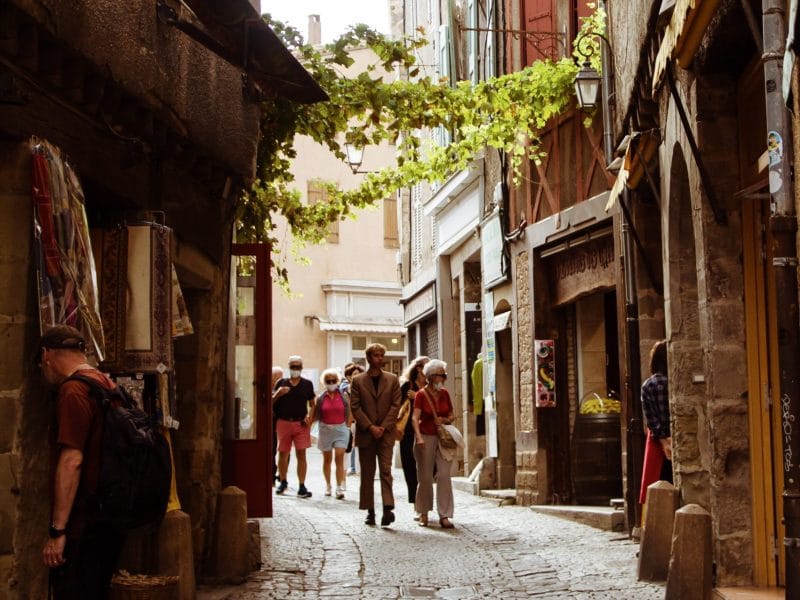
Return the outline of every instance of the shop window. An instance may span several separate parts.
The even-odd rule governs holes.
[[[359,350],[364,351],[367,346],[367,340],[366,336],[352,336],[352,348],[354,351]]]

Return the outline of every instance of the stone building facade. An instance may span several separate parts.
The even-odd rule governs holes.
[[[46,598],[48,576],[40,558],[49,520],[49,456],[47,440],[55,409],[30,358],[40,333],[33,244],[31,138],[32,134],[57,146],[75,168],[83,186],[90,229],[129,221],[160,219],[173,232],[170,251],[196,333],[174,343],[174,417],[181,422],[173,437],[178,494],[191,520],[195,562],[201,569],[210,543],[217,494],[221,487],[222,423],[226,378],[227,313],[231,238],[235,198],[253,178],[259,134],[259,82],[263,81],[263,64],[250,55],[250,88],[242,88],[244,67],[203,47],[173,25],[194,18],[184,9],[175,13],[153,3],[134,1],[120,5],[86,2],[33,2],[19,0],[0,2],[0,75],[4,83],[4,100],[0,107],[0,309],[0,411],[3,415],[0,438],[0,596],[6,598]],[[257,10],[246,0],[227,6],[250,19],[253,36],[273,47],[271,69],[282,69],[282,77],[299,76],[301,95],[308,76],[259,20]],[[228,41],[220,45],[241,57],[242,31],[224,28],[210,3],[191,0],[194,12]],[[323,93],[311,84],[311,96]]]
[[[777,374],[780,355],[777,327],[781,306],[776,303],[770,211],[778,194],[795,194],[774,184],[770,170],[789,160],[787,132],[774,126],[775,112],[768,109],[770,94],[780,93],[762,55],[782,42],[767,28],[766,3],[678,2],[670,13],[658,2],[642,1],[630,7],[609,6],[609,35],[614,58],[615,114],[613,128],[617,142],[629,134],[634,146],[652,133],[659,135],[652,159],[640,158],[630,164],[646,163],[648,174],[641,184],[611,201],[628,202],[643,248],[626,257],[638,303],[639,344],[626,340],[626,355],[639,354],[642,379],[647,376],[646,354],[652,342],[665,336],[668,342],[670,397],[675,482],[682,504],[697,503],[711,513],[716,584],[772,586],[784,582],[781,512],[782,470],[778,395],[782,384]],[[772,148],[767,148],[768,129],[774,132]]]

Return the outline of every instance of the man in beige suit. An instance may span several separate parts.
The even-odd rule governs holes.
[[[391,467],[392,452],[395,440],[395,423],[401,400],[398,376],[382,370],[386,348],[380,344],[372,344],[366,349],[367,371],[356,376],[350,385],[351,410],[357,424],[356,442],[359,452],[361,471],[359,509],[368,511],[365,524],[375,526],[374,496],[374,476],[377,457],[380,476],[383,510],[381,526],[386,527],[395,520]]]

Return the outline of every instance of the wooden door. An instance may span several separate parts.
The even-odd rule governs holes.
[[[783,483],[780,410],[775,288],[768,224],[769,212],[766,189],[743,199],[743,250],[745,283],[746,337],[748,368],[748,398],[752,487],[753,491],[753,535],[754,581],[758,586],[773,586],[784,582],[784,555],[780,542],[784,536],[782,502]]]
[[[271,517],[273,469],[272,452],[272,413],[270,388],[271,360],[271,290],[269,246],[264,244],[233,245],[231,271],[231,290],[228,347],[228,391],[225,402],[223,457],[223,485],[235,485],[247,493],[248,517]]]

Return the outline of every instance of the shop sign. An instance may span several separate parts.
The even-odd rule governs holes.
[[[436,299],[435,290],[435,285],[432,284],[406,302],[404,306],[404,325],[407,327],[435,310]]]
[[[534,347],[534,360],[536,372],[536,391],[535,404],[539,408],[556,406],[555,380],[555,355],[554,340],[535,340]]]
[[[481,223],[481,263],[484,289],[490,289],[506,280],[508,275],[505,262],[504,243],[499,210],[494,213]]]
[[[579,297],[598,290],[614,287],[615,283],[615,268],[613,239],[610,235],[555,254],[547,259],[551,285],[551,296],[553,305],[559,305],[574,301]]]

